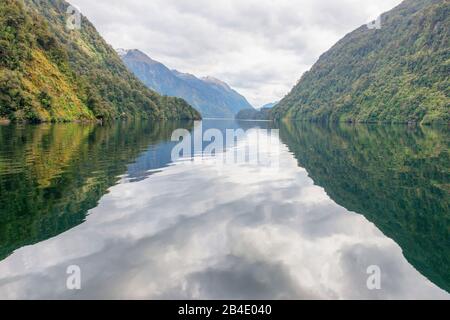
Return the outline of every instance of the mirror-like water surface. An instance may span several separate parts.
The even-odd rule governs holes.
[[[123,122],[103,126],[74,124],[29,126],[0,126],[0,298],[57,299],[111,298],[121,299],[345,299],[450,298],[450,203],[449,135],[447,129],[413,128],[402,126],[322,126],[313,124],[218,121],[203,121],[203,129],[272,128],[280,130],[280,137],[258,151],[268,159],[277,159],[277,168],[249,163],[228,163],[218,167],[216,158],[235,149],[231,145],[207,158],[195,153],[193,161],[171,162],[171,153],[176,143],[170,141],[174,129],[181,128],[192,131],[198,124],[169,122],[165,123]],[[67,267],[80,266],[82,290],[67,290]],[[370,290],[368,268],[375,266],[381,271],[380,289]],[[255,143],[255,134],[237,140],[237,146]]]

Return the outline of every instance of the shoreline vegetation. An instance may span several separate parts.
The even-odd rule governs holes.
[[[293,118],[287,117],[277,118],[273,116],[272,109],[268,109],[254,110],[247,109],[238,113],[235,119],[239,121],[270,121],[293,122],[301,122],[321,124],[353,124],[376,125],[404,125],[413,127],[420,126],[440,126],[438,127],[446,126],[450,126],[450,122],[430,122],[430,123],[415,121],[394,121],[372,120],[357,120],[349,119],[345,120],[327,119],[311,119]]]
[[[405,121],[385,121],[381,120],[377,121],[369,120],[339,120],[315,119],[310,119],[292,118],[286,117],[279,119],[271,117],[270,120],[274,121],[291,122],[300,122],[316,124],[338,124],[361,125],[399,125],[415,127],[419,126],[420,127],[441,127],[448,126],[450,129],[450,122],[442,122],[438,121],[434,122]]]
[[[368,126],[402,126],[412,128],[430,127],[431,128],[441,128],[446,127],[450,130],[450,123],[435,122],[433,123],[407,122],[386,122],[378,121],[380,122],[349,121],[335,121],[299,119],[291,118],[276,119],[272,118],[264,119],[242,118],[236,118],[233,120],[240,122],[271,122],[287,124],[290,123],[307,123],[321,125],[337,125],[341,124],[357,126],[359,125]],[[162,119],[144,119],[135,117],[133,118],[118,118],[105,120],[97,119],[88,120],[90,119],[67,120],[55,121],[57,120],[47,121],[11,120],[6,118],[0,118],[0,125],[4,126],[11,125],[29,125],[62,124],[96,124],[100,125],[118,122],[125,122],[125,123],[138,120],[147,120],[150,122],[161,122]],[[201,118],[199,119],[178,119],[181,121],[191,121],[195,120],[199,121],[208,120],[232,120],[230,119],[225,119],[217,118],[213,119],[209,118]],[[174,120],[168,119],[165,121],[172,121]]]

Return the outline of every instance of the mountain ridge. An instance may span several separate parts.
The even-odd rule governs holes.
[[[406,0],[392,10],[381,15],[381,29],[371,29],[365,25],[348,34],[320,57],[317,63],[303,75],[297,84],[274,110],[273,115],[276,119],[287,118],[311,121],[358,122],[378,122],[401,123],[414,122],[426,124],[450,122],[450,95],[449,91],[450,53],[449,47],[450,13],[449,0]]]
[[[0,117],[18,121],[44,122],[55,121],[69,121],[124,118],[135,117],[153,119],[199,119],[200,115],[182,99],[164,97],[148,89],[132,74],[127,69],[117,54],[99,34],[87,18],[80,14],[81,24],[79,29],[68,29],[66,23],[69,3],[63,0],[3,0],[0,5]]]

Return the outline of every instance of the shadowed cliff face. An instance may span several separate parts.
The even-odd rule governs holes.
[[[399,126],[353,126],[347,125],[325,126],[291,122],[281,124],[281,137],[298,160],[300,166],[304,167],[316,184],[322,187],[335,202],[351,211],[359,213],[375,224],[382,232],[400,245],[406,258],[420,272],[443,289],[450,291],[450,208],[449,131],[445,127],[440,129]]]
[[[127,172],[127,165],[134,162],[139,154],[153,146],[157,152],[169,152],[169,156],[164,158],[169,162],[171,148],[164,147],[176,128],[191,128],[193,123],[185,122],[152,123],[148,122],[117,122],[105,126],[72,124],[58,125],[23,126],[0,126],[0,259],[4,258],[18,248],[45,240],[58,235],[84,222],[89,210],[97,206],[99,199],[119,180],[118,176]],[[160,168],[168,164],[158,162],[155,166]],[[147,169],[151,169],[151,164],[146,163]],[[137,173],[132,177],[138,179]]]

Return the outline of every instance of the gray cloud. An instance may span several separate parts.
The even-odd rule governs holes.
[[[282,98],[289,91],[304,72],[309,69],[321,54],[347,33],[374,18],[398,4],[402,0],[342,0],[338,1],[320,0],[243,0],[219,1],[197,0],[190,1],[180,0],[132,0],[128,1],[114,0],[71,0],[97,27],[102,34],[114,47],[133,48],[140,49],[169,67],[201,76],[209,75],[222,79],[242,93],[256,106]]]

